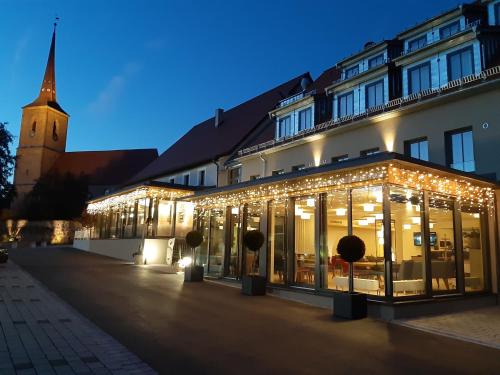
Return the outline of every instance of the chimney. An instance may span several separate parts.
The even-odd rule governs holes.
[[[218,128],[221,124],[223,120],[222,119],[223,114],[224,110],[220,108],[219,108],[215,110],[215,127]]]

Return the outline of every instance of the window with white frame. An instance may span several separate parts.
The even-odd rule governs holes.
[[[440,28],[439,31],[440,39],[442,39],[447,38],[459,32],[460,28],[460,21],[458,20],[456,21],[451,23],[447,25]]]
[[[354,113],[354,93],[352,90],[351,92],[341,95],[338,98],[338,116],[339,118],[351,115],[355,114]]]
[[[368,60],[368,68],[370,69],[383,64],[384,62],[384,55],[382,54],[380,54]]]
[[[418,37],[409,41],[408,42],[408,51],[411,52],[415,51],[423,47],[427,44],[427,36],[425,33],[425,35]]]
[[[359,65],[355,65],[355,66],[349,68],[345,70],[345,79],[347,79],[355,76],[359,74]]]
[[[431,86],[431,71],[430,62],[427,62],[408,69],[408,94],[418,93],[425,90],[429,89]]]
[[[278,119],[278,127],[277,138],[281,138],[292,134],[292,119],[290,115]]]
[[[311,128],[312,126],[312,110],[311,108],[307,108],[300,111],[299,110],[298,117],[298,130],[300,131]]]
[[[365,104],[366,109],[376,106],[384,104],[384,80],[379,80],[379,81],[366,85]]]
[[[470,75],[474,73],[473,60],[473,53],[472,46],[459,50],[451,53],[447,55],[448,75],[448,81],[452,81]]]

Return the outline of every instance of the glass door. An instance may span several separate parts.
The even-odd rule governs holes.
[[[255,230],[261,231],[261,217],[263,210],[261,202],[254,202],[248,204],[246,210],[246,220],[244,220],[245,226],[245,232]],[[243,250],[243,258],[242,262],[243,266],[243,270],[242,271],[244,275],[255,274],[259,274],[259,256],[260,252],[254,252],[249,250],[242,246]]]
[[[316,248],[315,235],[315,213],[316,201],[314,197],[303,197],[295,199],[294,240],[294,284],[301,285],[308,287],[314,287],[315,283]]]
[[[268,274],[270,283],[280,284],[284,284],[286,280],[286,201],[270,201],[269,206],[268,237],[269,269]]]
[[[239,207],[231,207],[229,215],[229,244],[226,248],[224,276],[231,278],[240,278],[240,239],[241,217],[240,213],[241,211]]]

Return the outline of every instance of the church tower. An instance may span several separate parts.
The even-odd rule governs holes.
[[[40,91],[36,100],[22,108],[22,117],[14,180],[19,200],[32,189],[38,179],[49,171],[57,159],[65,152],[67,129],[69,116],[56,101],[55,56],[56,24],[55,24],[46,68]]]

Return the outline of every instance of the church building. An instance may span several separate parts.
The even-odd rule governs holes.
[[[39,179],[49,173],[57,173],[61,175],[70,174],[77,176],[85,175],[88,179],[90,196],[97,196],[109,193],[128,180],[158,156],[157,149],[144,149],[66,152],[66,144],[68,128],[69,114],[57,103],[56,95],[55,54],[56,32],[54,27],[48,59],[43,80],[38,97],[31,103],[23,107],[14,181],[18,197],[17,203],[31,191]]]

